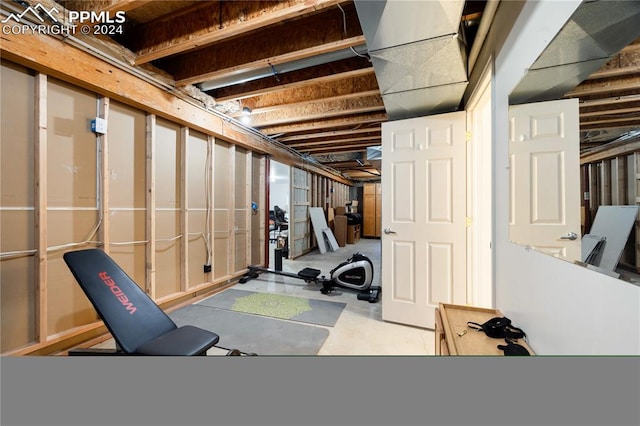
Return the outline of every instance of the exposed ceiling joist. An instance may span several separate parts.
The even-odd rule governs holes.
[[[174,91],[188,94],[197,101],[234,118],[245,105],[252,110],[249,126],[272,139],[346,174],[351,178],[372,179],[354,159],[365,159],[367,145],[381,145],[380,124],[398,117],[397,102],[404,99],[400,94],[413,93],[405,106],[416,115],[432,114],[447,99],[447,108],[463,108],[459,95],[467,85],[468,73],[492,25],[497,1],[444,0],[419,2],[348,0],[134,1],[130,0],[72,1],[59,0],[59,4],[74,10],[126,11],[126,26],[124,34],[112,37],[110,46],[103,37],[85,41],[107,54],[118,57],[146,72],[152,72]],[[579,76],[582,80],[555,97],[580,97],[581,140],[584,147],[609,142],[622,132],[638,129],[640,118],[640,39],[636,39],[617,52],[612,49],[598,59],[607,61],[601,68]],[[636,14],[633,2],[588,1],[579,8],[599,20],[615,6]],[[425,76],[448,76],[455,77],[446,94],[437,90],[439,82]],[[621,31],[603,31],[586,35],[618,39]],[[570,55],[586,51],[573,45],[584,40],[567,43]],[[440,54],[461,59],[446,64]],[[56,4],[51,0],[25,0],[30,3]],[[532,68],[543,74],[545,64]],[[24,1],[10,1],[17,7],[23,7]],[[114,53],[113,45],[120,47],[120,53]]]
[[[284,21],[295,19],[301,15],[339,4],[345,0],[292,0],[287,2],[269,2],[267,11],[265,11],[265,2],[201,2],[201,4],[182,14],[181,25],[177,27],[175,19],[171,17],[148,23],[138,28],[135,36],[143,45],[137,52],[136,64],[141,64],[187,52],[191,50],[204,47],[226,39],[255,31],[264,27],[278,24]]]

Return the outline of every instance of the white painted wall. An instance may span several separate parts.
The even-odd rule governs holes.
[[[526,249],[510,242],[508,232],[508,95],[547,44],[568,19],[581,2],[577,0],[540,0],[527,2],[506,42],[496,57],[494,87],[495,93],[494,134],[495,278],[496,307],[527,332],[531,346],[538,355],[599,355],[640,354],[640,287],[587,269],[556,258]]]
[[[270,164],[270,198],[269,207],[272,211],[276,205],[285,210],[287,219],[289,217],[290,191],[290,166],[272,160]]]

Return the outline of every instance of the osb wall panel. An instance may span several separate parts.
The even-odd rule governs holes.
[[[90,130],[90,122],[96,115],[96,107],[97,99],[95,94],[79,89],[57,80],[49,79],[47,98],[47,110],[48,114],[47,125],[47,141],[48,203],[49,207],[71,207],[83,208],[96,206],[96,137]]]
[[[108,145],[109,221],[110,242],[109,253],[113,258],[140,287],[144,288],[146,272],[145,267],[146,259],[145,246],[142,242],[146,240],[145,230],[146,220],[146,202],[145,198],[146,162],[145,142],[146,132],[146,118],[143,112],[117,102],[110,102],[108,114],[108,124],[107,141]]]
[[[156,126],[156,149],[155,153],[156,163],[155,187],[156,193],[156,264],[155,269],[156,297],[160,298],[174,294],[180,290],[180,258],[181,246],[184,242],[186,236],[181,236],[180,221],[180,184],[181,162],[179,137],[180,129],[178,125],[159,119]]]
[[[84,245],[79,247],[62,248],[57,250],[51,250],[48,254],[47,259],[47,327],[49,336],[68,330],[74,327],[91,323],[97,319],[95,311],[72,275],[62,258],[63,252],[94,247],[96,245]],[[59,246],[86,241],[98,223],[98,213],[94,210],[49,210],[47,219],[48,239],[49,247]],[[49,181],[49,187],[54,182]]]
[[[0,128],[0,230],[0,246],[3,252],[10,252],[30,250],[35,248],[34,221],[34,175],[33,146],[34,88],[34,78],[28,70],[3,61],[1,65]],[[0,350],[4,352],[26,345],[34,341],[36,337],[35,322],[35,258],[27,253],[12,257],[3,258],[0,265]]]
[[[230,240],[231,232],[231,222],[233,218],[231,212],[232,208],[231,187],[232,189],[233,179],[231,163],[232,159],[232,146],[225,142],[216,140],[214,150],[214,226],[213,233],[214,237],[213,268],[214,278],[221,278],[230,274],[230,254],[232,249]]]

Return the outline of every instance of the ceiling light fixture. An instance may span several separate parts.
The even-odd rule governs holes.
[[[246,106],[242,108],[242,114],[245,116],[249,116],[251,114],[252,110],[247,106]]]

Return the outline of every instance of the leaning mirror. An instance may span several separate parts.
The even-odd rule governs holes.
[[[514,242],[568,261],[579,263],[596,271],[640,284],[640,228],[638,218],[640,203],[640,79],[640,2],[616,1],[583,2],[530,68],[510,96],[509,168],[510,172],[510,239]]]

